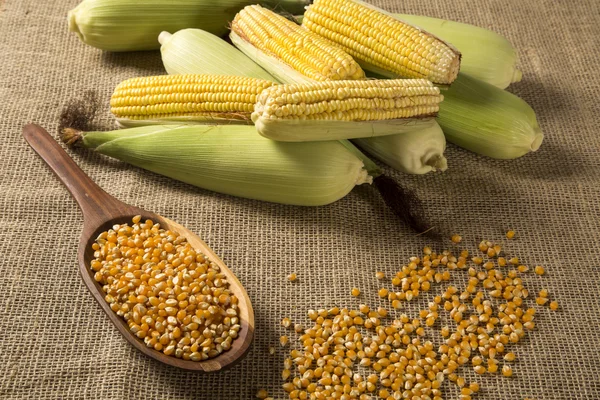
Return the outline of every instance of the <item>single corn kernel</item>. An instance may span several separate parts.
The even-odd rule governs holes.
[[[544,267],[539,265],[534,267],[534,272],[538,275],[544,275],[545,271]]]
[[[513,372],[511,367],[507,365],[504,365],[502,369],[502,374],[507,377],[513,376],[512,375]]]
[[[456,243],[460,243],[462,241],[462,237],[460,235],[456,234],[454,234],[451,238],[452,242]]]
[[[284,335],[280,337],[280,343],[282,347],[286,347],[289,341],[289,337]]]
[[[525,265],[519,265],[517,268],[519,272],[524,273],[528,271],[530,269]]]
[[[376,278],[379,280],[383,280],[385,277],[385,273],[380,271],[376,272]]]
[[[548,301],[548,299],[543,297],[537,297],[536,300],[536,304],[541,305],[543,305],[547,303]]]
[[[360,291],[359,289],[355,287],[356,288],[352,288],[351,293],[352,296],[357,297],[359,296],[361,292]]]
[[[514,238],[516,233],[514,232],[516,231],[510,230],[506,233],[506,237],[509,239],[513,239]]]
[[[289,281],[293,282],[297,280],[297,275],[296,273],[292,273],[287,277]]]
[[[506,354],[505,353],[504,360],[509,362],[513,362],[516,358],[515,354],[512,352],[510,352]]]
[[[554,301],[553,300],[550,304],[550,309],[555,311],[558,310],[559,306],[558,302]]]
[[[257,398],[265,400],[268,396],[268,394],[266,390],[265,389],[261,389],[257,392],[256,396]]]
[[[284,328],[289,328],[291,325],[291,319],[286,317],[282,319],[281,324]]]

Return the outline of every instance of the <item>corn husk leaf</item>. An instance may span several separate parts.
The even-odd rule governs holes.
[[[413,118],[370,121],[345,121],[323,120],[289,120],[271,119],[262,116],[257,118],[253,118],[257,131],[263,136],[273,140],[288,142],[321,141],[360,138],[371,138],[382,136],[400,134],[417,131],[436,125],[435,118]]]
[[[168,74],[211,74],[244,76],[273,81],[277,80],[262,68],[221,38],[208,32],[198,29],[184,29],[172,34],[166,31],[161,33],[158,39],[161,44],[161,55],[164,66]]]

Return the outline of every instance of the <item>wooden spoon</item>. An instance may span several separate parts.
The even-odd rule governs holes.
[[[53,138],[40,126],[31,124],[24,127],[23,136],[36,153],[40,156],[69,191],[79,205],[84,217],[84,224],[78,250],[78,257],[80,274],[87,287],[111,321],[121,333],[133,346],[146,355],[163,363],[184,369],[208,372],[218,371],[232,366],[246,355],[253,339],[254,329],[254,314],[250,300],[244,288],[236,277],[206,243],[186,228],[164,217],[124,203],[108,194],[91,180],[75,163]],[[199,250],[220,267],[230,285],[231,290],[239,300],[239,315],[241,328],[238,337],[233,341],[230,349],[211,359],[203,361],[188,361],[164,354],[146,346],[144,342],[131,333],[124,319],[112,311],[104,299],[105,295],[101,287],[94,279],[94,273],[90,267],[90,262],[93,258],[92,244],[100,233],[109,229],[116,224],[130,223],[134,215],[141,215],[143,219],[149,219],[160,224],[162,228],[171,230],[183,235],[194,248]]]

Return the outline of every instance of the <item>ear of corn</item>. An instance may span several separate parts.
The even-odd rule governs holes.
[[[433,123],[430,127],[404,133],[373,138],[354,139],[353,142],[360,148],[379,160],[401,172],[413,174],[423,174],[434,171],[443,171],[447,169],[447,161],[444,155],[446,144],[443,131],[437,123]]]
[[[364,80],[316,82],[305,84],[274,85],[266,89],[258,96],[252,117],[258,132],[265,137],[281,141],[302,141],[344,139],[389,135],[421,128],[434,122],[429,117],[435,116],[443,98],[439,89],[427,80],[399,79],[401,80]]]
[[[275,78],[243,54],[222,39],[208,32],[198,29],[185,29],[172,34],[166,31],[161,33],[158,39],[161,45],[161,58],[168,74],[211,74],[244,76],[266,80],[275,81]]]
[[[490,157],[502,159],[511,159],[519,157],[531,151],[536,151],[540,146],[543,140],[543,135],[537,121],[535,113],[527,103],[513,94],[461,73],[451,88],[444,92],[445,99],[441,106],[437,119],[446,136],[447,140],[474,152]]]
[[[372,182],[373,177],[369,175],[362,160],[338,141],[301,143],[280,143],[266,139],[256,134],[254,127],[241,125],[221,126],[194,125],[173,127],[157,126],[147,126],[108,132],[91,132],[83,133],[68,129],[64,131],[63,140],[73,143],[79,140],[85,147],[145,169],[206,189],[235,196],[286,204],[313,206],[329,204],[345,196],[354,186]]]
[[[428,17],[403,14],[393,14],[397,18],[425,29],[457,47],[462,54],[460,71],[478,79],[503,89],[512,83],[520,81],[522,75],[516,66],[518,59],[516,50],[506,38],[490,30],[467,24]]]
[[[120,125],[129,126],[162,123],[174,123],[179,124],[183,122],[198,123],[234,122],[243,123],[250,123],[250,117],[259,94],[266,88],[273,85],[273,82],[254,78],[224,75],[168,75],[134,78],[126,80],[117,86],[111,98],[111,110]]]
[[[318,35],[308,31],[286,18],[258,5],[252,5],[245,8],[238,13],[232,22],[230,37],[234,45],[278,79],[282,81],[301,83],[311,80],[321,81],[332,80],[364,79],[364,72],[351,56]]]
[[[160,48],[156,37],[163,31],[175,32],[187,28],[199,28],[220,36],[227,33],[228,24],[238,10],[257,1],[242,0],[96,0],[83,0],[77,7],[70,11],[68,16],[69,30],[76,33],[84,43],[107,51],[125,51],[148,50]],[[259,3],[285,10],[291,13],[302,13],[307,2],[303,0],[263,0]]]
[[[426,78],[435,83],[444,85],[451,84],[458,74],[460,63],[460,54],[457,49],[425,31],[397,19],[390,13],[358,0],[315,0],[306,10],[302,23],[304,27],[336,44],[357,60],[363,68],[388,77]]]
[[[446,141],[437,123],[430,122],[429,124],[423,124],[419,129],[389,136],[369,138],[357,142],[366,151],[371,153],[381,161],[405,173],[421,174],[429,170],[444,171],[445,158],[443,157]],[[250,76],[255,73],[254,64],[250,59],[229,44],[223,43],[230,49],[223,49],[223,55],[232,52],[237,53],[236,58],[240,60],[234,67],[235,75]],[[221,68],[228,71],[230,67],[229,63],[216,58],[211,64],[199,62],[189,66],[197,73],[211,73],[213,68]],[[362,159],[369,171],[376,171],[377,167],[359,151],[356,152],[357,156]],[[351,143],[349,149],[353,151],[357,150]],[[340,140],[345,144],[349,144],[347,140]],[[172,53],[171,57],[178,57],[185,61]],[[400,129],[400,131],[409,129]]]

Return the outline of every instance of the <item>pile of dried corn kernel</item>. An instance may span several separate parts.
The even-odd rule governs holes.
[[[509,378],[513,373],[511,364],[517,358],[510,348],[523,339],[529,330],[534,330],[535,309],[524,304],[532,301],[520,275],[529,271],[516,257],[507,260],[502,254],[502,246],[483,240],[478,247],[482,255],[470,256],[468,250],[462,250],[457,258],[449,250],[438,254],[425,246],[422,257],[411,257],[406,265],[390,280],[391,288],[381,288],[378,292],[379,297],[388,299],[393,309],[403,309],[405,302],[417,299],[421,293],[430,291],[432,286],[451,280],[454,270],[465,270],[468,280],[462,289],[455,286],[446,286],[419,314],[419,318],[412,318],[405,314],[390,316],[385,308],[372,309],[363,303],[357,310],[334,308],[307,311],[313,326],[304,330],[300,325],[296,325],[302,349],[292,349],[285,360],[282,373],[283,387],[291,399],[423,399],[442,400],[442,383],[447,380],[455,383],[460,389],[460,400],[470,400],[480,389],[478,382],[468,382],[460,374],[460,368],[470,367],[478,374],[501,374]],[[535,301],[539,306],[549,300],[547,290],[542,290]],[[430,339],[437,331],[441,336],[441,345],[436,347]],[[442,326],[438,320],[440,313],[445,313],[449,324]],[[288,330],[292,325],[290,318],[284,318],[281,325]],[[386,280],[384,272],[376,272],[376,278],[382,282]],[[535,266],[535,273],[542,276],[546,271],[540,266]],[[361,295],[359,288],[352,288],[351,295],[357,297]],[[266,391],[261,390],[256,397],[268,399]],[[455,234],[451,240],[457,244],[463,239]],[[553,301],[550,308],[555,311],[559,304]],[[511,240],[515,234],[509,230],[506,237]]]
[[[94,279],[101,284],[106,295],[105,299],[116,314],[124,318],[132,332],[148,346],[167,355],[187,360],[200,361],[214,357],[230,348],[240,329],[237,297],[231,293],[226,277],[215,264],[198,251],[194,250],[184,237],[175,232],[165,230],[149,219],[142,223],[140,215],[132,219],[132,227],[126,224],[116,225],[109,230],[100,234],[92,246],[95,252],[91,267],[95,272]]]

